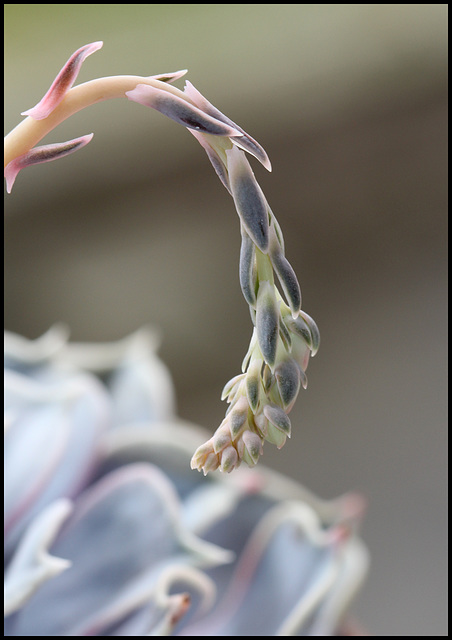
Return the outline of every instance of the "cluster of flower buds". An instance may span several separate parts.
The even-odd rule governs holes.
[[[93,138],[91,134],[66,142],[35,147],[36,143],[63,120],[82,108],[109,98],[124,97],[157,110],[187,128],[204,148],[219,178],[233,198],[240,222],[242,240],[239,273],[241,289],[250,308],[254,329],[249,350],[244,360],[241,374],[233,378],[224,388],[223,397],[230,404],[224,420],[212,438],[194,452],[192,467],[207,472],[218,468],[229,473],[243,461],[253,467],[263,452],[263,442],[267,440],[280,448],[290,436],[291,426],[288,416],[301,386],[306,387],[306,370],[310,354],[314,355],[319,345],[319,334],[315,322],[301,310],[301,292],[297,278],[285,255],[283,235],[248,162],[245,151],[256,158],[270,171],[272,166],[264,149],[240,127],[218,110],[188,80],[183,91],[169,84],[183,76],[186,71],[144,77],[134,76],[117,76],[102,78],[72,87],[85,58],[102,47],[101,41],[82,47],[70,57],[41,101],[23,114],[30,116],[5,137],[5,175],[9,192],[19,171],[27,166],[60,158],[86,145]],[[275,284],[275,273],[282,295]]]
[[[203,98],[188,82],[185,90],[198,107],[208,115],[230,125],[240,132],[241,136],[231,136],[227,140],[196,132],[195,135],[205,149],[222,182],[232,195],[240,221],[242,239],[239,272],[241,289],[250,309],[254,329],[249,349],[242,366],[242,373],[228,382],[224,388],[222,396],[230,405],[223,421],[213,436],[194,453],[191,466],[206,473],[217,468],[228,473],[238,467],[242,460],[250,466],[254,466],[263,452],[263,444],[265,440],[281,448],[291,433],[291,424],[288,415],[294,404],[301,386],[307,387],[306,370],[310,355],[316,355],[320,338],[317,326],[311,317],[301,310],[301,291],[296,275],[285,255],[282,231],[257,182],[243,150],[248,151],[270,169],[268,157],[258,143]],[[274,278],[275,272],[283,295],[278,290]]]
[[[319,345],[319,332],[313,319],[299,308],[301,301],[297,279],[283,252],[282,237],[275,220],[269,209],[269,232],[272,237],[269,251],[265,255],[254,243],[242,224],[242,242],[240,262],[240,278],[243,294],[249,305],[254,327],[249,349],[242,365],[242,373],[234,377],[225,386],[221,398],[229,403],[225,418],[211,439],[197,449],[192,459],[192,467],[207,472],[218,468],[222,471],[229,472],[238,466],[242,460],[250,466],[254,466],[263,452],[263,444],[265,440],[281,448],[291,434],[291,424],[288,415],[294,404],[301,386],[306,389],[307,383],[306,371],[310,356],[315,354]],[[284,300],[274,282],[273,270],[277,275],[286,300]]]
[[[288,414],[293,406],[301,386],[307,387],[306,371],[310,353],[314,355],[319,343],[319,334],[314,321],[301,310],[295,320],[285,304],[276,291],[275,298],[279,298],[279,310],[275,307],[271,310],[263,308],[256,313],[271,313],[267,324],[256,324],[248,353],[243,364],[243,373],[234,377],[225,386],[221,397],[230,404],[223,422],[213,436],[195,452],[191,464],[205,473],[218,468],[228,473],[238,466],[242,460],[250,466],[254,466],[263,452],[263,444],[265,440],[281,448],[291,434],[291,423]],[[277,350],[270,364],[263,355],[265,348]],[[270,322],[277,325],[276,333],[268,334],[266,327],[270,326]],[[266,285],[267,292],[272,291]],[[276,342],[276,349],[271,343]]]
[[[222,396],[230,405],[223,421],[211,439],[197,449],[191,461],[191,466],[206,473],[217,468],[227,473],[238,467],[242,460],[250,466],[254,466],[263,452],[263,444],[266,440],[281,448],[292,431],[288,414],[293,406],[301,386],[307,386],[306,370],[310,356],[315,354],[319,345],[319,333],[315,322],[301,310],[301,291],[296,275],[285,255],[284,241],[281,229],[256,179],[244,152],[248,152],[255,157],[270,171],[271,166],[265,150],[242,129],[218,110],[199,93],[191,83],[186,82],[184,94],[191,101],[191,105],[162,89],[141,85],[126,94],[131,99],[154,108],[187,127],[203,147],[220,179],[233,198],[240,222],[242,240],[239,273],[241,289],[250,308],[254,329],[249,349],[242,366],[242,373],[226,384]],[[274,279],[275,272],[284,297],[279,292]]]

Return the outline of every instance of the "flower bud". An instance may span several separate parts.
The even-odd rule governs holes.
[[[268,206],[265,198],[256,180],[244,153],[236,147],[225,151],[228,159],[228,168],[230,185],[236,209],[242,222],[251,238],[256,245],[263,253],[267,253],[269,241]]]
[[[299,391],[300,385],[300,369],[294,360],[292,358],[278,364],[275,370],[275,376],[277,381],[277,385],[283,405],[284,410],[289,410],[295,401]]]
[[[227,419],[225,419],[222,424],[217,430],[214,435],[212,439],[213,445],[213,449],[215,453],[219,453],[226,447],[232,443],[231,439],[231,435]]]
[[[244,229],[242,232],[242,240],[240,254],[239,276],[242,292],[248,304],[254,308],[256,304],[256,297],[255,288],[256,284],[255,267],[255,245]]]
[[[279,312],[276,300],[274,286],[267,281],[262,281],[260,285],[258,294],[256,314],[256,327],[259,346],[263,356],[267,363],[272,367],[275,363],[277,344],[278,340]]]
[[[229,473],[240,464],[238,457],[238,454],[233,445],[229,446],[222,452],[220,460],[220,470],[223,472]]]
[[[264,416],[269,420],[268,429],[268,433],[265,439],[276,445],[278,449],[282,447],[286,441],[286,437],[290,437],[291,433],[291,425],[290,420],[283,410],[281,408],[274,405],[266,405],[264,408]]]
[[[263,452],[262,441],[260,437],[257,434],[250,431],[245,431],[242,437],[243,447],[243,452],[241,458],[247,463],[250,468],[256,465],[260,456]]]

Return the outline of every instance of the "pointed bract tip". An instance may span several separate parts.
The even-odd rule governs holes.
[[[188,69],[184,69],[174,72],[173,72],[148,76],[151,80],[152,79],[158,80],[162,82],[171,83],[182,77],[188,73]]]
[[[149,85],[142,83],[138,83],[134,89],[124,92],[127,98],[138,103],[155,109],[180,124],[190,129],[204,133],[228,137],[242,135],[235,128],[207,114],[200,109],[184,99],[171,93],[166,89]]]
[[[41,100],[32,108],[21,113],[21,115],[29,116],[36,120],[42,120],[49,116],[62,100],[67,92],[72,86],[78,75],[81,67],[85,59],[103,46],[103,41],[99,41],[85,45],[74,52],[60,71],[47,92]]]
[[[61,143],[57,143],[35,147],[26,153],[12,160],[4,169],[4,176],[6,180],[7,193],[11,193],[12,188],[16,178],[20,170],[28,166],[48,162],[66,156],[87,145],[93,137],[93,133],[91,133],[69,141]]]

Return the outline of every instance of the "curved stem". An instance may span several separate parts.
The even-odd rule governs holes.
[[[129,75],[98,78],[71,88],[60,103],[46,119],[36,120],[29,116],[15,127],[4,139],[4,167],[17,157],[27,152],[59,124],[83,108],[108,99],[125,97],[125,92],[133,90],[139,84],[146,84],[169,92],[193,104],[184,92],[177,88],[164,82],[151,77],[145,77]]]

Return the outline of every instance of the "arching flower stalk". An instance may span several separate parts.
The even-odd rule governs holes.
[[[69,342],[67,328],[58,324],[36,341],[5,332],[5,636],[282,636],[327,636],[368,635],[350,620],[348,611],[366,576],[370,557],[358,534],[366,502],[353,492],[331,501],[320,500],[302,486],[262,466],[258,469],[239,468],[233,475],[214,473],[205,478],[190,470],[190,457],[200,441],[207,440],[192,457],[192,468],[229,472],[244,462],[252,468],[258,461],[265,439],[281,447],[290,433],[289,413],[305,380],[309,356],[319,348],[319,334],[314,321],[301,310],[301,292],[294,272],[285,256],[283,234],[250,168],[246,152],[271,169],[263,147],[208,102],[188,81],[183,92],[169,84],[184,75],[185,71],[150,77],[128,76],[105,77],[73,87],[83,60],[103,45],[99,41],[76,50],[39,103],[24,113],[27,117],[5,138],[5,175],[8,192],[22,168],[60,158],[88,144],[92,133],[63,143],[39,145],[44,136],[77,111],[102,100],[121,96],[151,107],[184,125],[199,140],[238,211],[242,240],[239,275],[242,292],[250,308],[254,328],[241,373],[227,383],[222,394],[230,406],[214,437],[177,417],[172,377],[157,355],[158,335],[145,328],[115,343],[89,344]]]
[[[76,112],[90,105],[109,98],[122,97],[155,109],[187,128],[204,148],[219,178],[232,197],[239,217],[242,242],[240,254],[239,280],[244,297],[249,306],[254,327],[248,352],[243,360],[242,371],[225,385],[222,396],[229,404],[225,418],[213,436],[195,451],[190,466],[206,473],[216,469],[229,473],[243,461],[250,466],[255,465],[263,451],[263,442],[267,441],[281,448],[291,433],[291,424],[288,415],[294,404],[301,386],[307,386],[306,370],[310,356],[315,354],[319,345],[319,334],[316,324],[301,308],[301,291],[296,275],[285,255],[283,234],[275,216],[270,208],[247,159],[245,152],[255,157],[270,171],[271,166],[266,152],[253,138],[209,102],[187,81],[183,92],[170,84],[184,75],[185,71],[146,77],[134,76],[115,76],[96,79],[74,87],[74,83],[84,59],[103,45],[100,41],[83,47],[74,53],[62,69],[41,101],[33,108],[22,113],[28,117],[5,137],[5,177],[9,193],[20,170],[27,166],[56,159],[85,146],[92,139],[92,133],[65,143],[36,146],[56,126]]]

